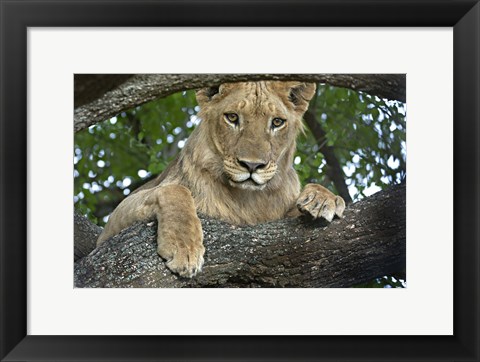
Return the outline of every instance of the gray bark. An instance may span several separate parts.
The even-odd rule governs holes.
[[[96,246],[96,241],[102,230],[99,226],[95,225],[77,211],[75,209],[74,214],[74,261],[78,260],[89,254]]]
[[[201,217],[204,233],[204,242],[206,249],[204,270],[192,279],[183,279],[171,273],[156,252],[156,221],[138,223],[124,230],[75,263],[74,273],[75,287],[348,287],[371,280],[377,277],[405,270],[406,246],[406,232],[405,185],[397,185],[354,204],[349,205],[343,219],[336,219],[330,224],[305,218],[287,219],[249,227],[236,227],[211,218]]]
[[[74,111],[74,131],[76,132],[89,126],[108,119],[126,110],[157,98],[161,98],[180,91],[216,85],[227,82],[266,80],[295,80],[329,84],[361,91],[384,98],[406,102],[406,78],[404,74],[272,74],[184,74],[177,75],[169,74],[144,74],[142,75],[125,75],[121,77],[117,75],[76,75],[74,85],[75,89],[76,107]],[[98,77],[98,82],[93,81],[94,77]]]

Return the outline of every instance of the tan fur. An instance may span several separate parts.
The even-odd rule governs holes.
[[[202,120],[175,161],[155,180],[148,183],[130,195],[115,209],[97,243],[97,245],[136,221],[155,217],[159,220],[158,235],[158,253],[166,260],[169,268],[183,276],[191,277],[202,269],[204,249],[202,244],[203,234],[197,212],[235,224],[255,224],[307,213],[315,218],[322,217],[331,222],[335,214],[341,218],[345,205],[344,201],[320,185],[308,184],[300,194],[300,182],[292,166],[298,132],[302,129],[302,117],[315,91],[315,85],[296,82],[273,82],[260,82],[224,84],[217,89],[211,87],[197,92],[197,99],[201,109],[199,116]],[[276,117],[287,121],[279,127],[273,127],[271,121]],[[238,114],[238,123],[232,124],[225,114]],[[257,168],[251,172],[249,164]]]

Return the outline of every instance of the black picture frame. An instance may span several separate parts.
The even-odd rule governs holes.
[[[354,360],[377,361],[479,361],[479,286],[479,193],[480,49],[480,4],[471,0],[422,0],[418,1],[360,0],[315,1],[311,0],[234,1],[198,0],[166,1],[148,0],[98,1],[0,0],[1,45],[0,204],[1,259],[0,354],[1,361],[91,361],[95,360],[150,361],[208,361],[212,360],[281,361],[285,360],[312,361]],[[27,27],[55,27],[192,26],[374,26],[432,26],[453,27],[454,35],[454,323],[454,336],[162,336],[49,336],[27,335],[27,131]]]

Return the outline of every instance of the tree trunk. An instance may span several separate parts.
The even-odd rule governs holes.
[[[287,219],[249,227],[237,227],[205,217],[201,217],[204,232],[205,264],[202,272],[192,279],[180,278],[170,272],[156,252],[156,221],[138,223],[124,230],[75,263],[74,273],[75,287],[348,287],[371,280],[377,277],[405,270],[406,256],[406,232],[405,185],[402,183],[349,206],[343,219],[336,219],[330,224],[305,218]]]
[[[338,193],[344,200],[348,205],[353,201],[349,193],[348,187],[345,181],[345,175],[332,146],[328,146],[326,139],[326,133],[323,129],[312,111],[308,110],[303,117],[305,121],[315,138],[319,146],[319,150],[323,155],[328,166],[327,170],[327,174],[332,181]]]
[[[126,110],[157,98],[161,98],[180,91],[216,85],[227,82],[266,80],[295,80],[330,84],[334,86],[349,88],[385,98],[406,102],[406,78],[404,74],[357,74],[353,75],[345,74],[249,74],[182,74],[178,75],[166,74],[145,74],[143,75],[126,75],[122,76],[114,75],[75,75],[74,88],[75,93],[74,128],[75,132],[94,124],[108,119]],[[98,82],[93,81],[97,78]]]

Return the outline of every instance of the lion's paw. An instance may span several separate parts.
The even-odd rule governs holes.
[[[322,217],[328,221],[332,221],[335,215],[342,218],[345,207],[345,202],[341,197],[334,194],[322,186],[317,184],[307,184],[297,200],[296,205],[300,212],[311,215],[314,219]]]
[[[166,266],[172,271],[183,277],[191,278],[201,271],[204,262],[204,258],[203,258],[205,250],[201,240],[197,241],[169,240],[170,241],[163,240],[159,240],[157,252],[162,258],[166,260]]]

